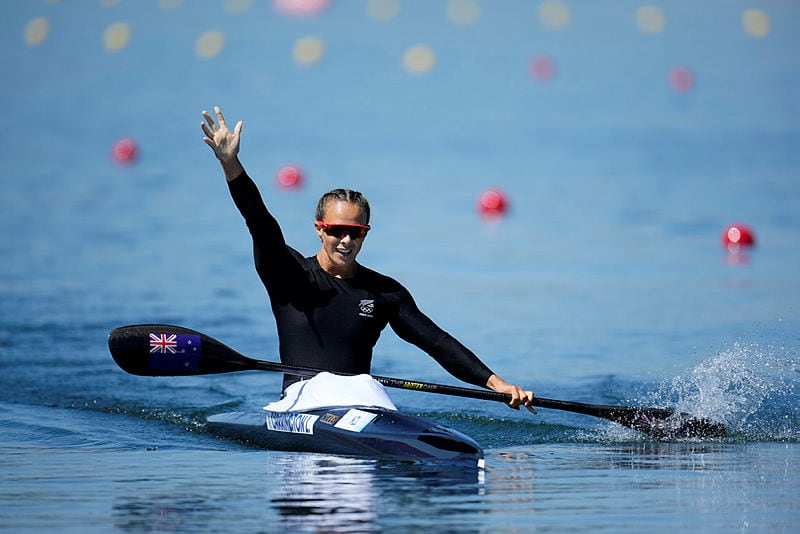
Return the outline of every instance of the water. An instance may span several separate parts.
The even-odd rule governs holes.
[[[93,451],[63,450],[35,455],[34,451],[10,451],[4,464],[15,470],[2,489],[5,510],[14,507],[3,522],[10,529],[43,528],[83,531],[222,531],[233,525],[240,531],[345,531],[349,532],[408,531],[417,528],[479,533],[496,524],[519,532],[533,527],[543,531],[638,531],[670,525],[678,529],[792,531],[797,517],[783,511],[795,508],[797,454],[789,444],[735,445],[647,444],[633,445],[540,445],[535,451],[513,448],[487,455],[492,466],[479,481],[475,475],[422,471],[416,467],[318,455],[226,450]],[[764,467],[758,474],[750,467],[755,463]]]
[[[573,21],[564,30],[542,29],[536,9],[522,2],[502,11],[483,3],[479,22],[463,28],[446,21],[444,2],[406,3],[391,23],[371,21],[359,3],[338,3],[318,19],[284,19],[259,3],[242,16],[210,3],[169,9],[121,2],[117,5],[26,3],[7,9],[1,22],[6,126],[0,135],[5,177],[0,183],[0,528],[10,531],[407,531],[415,528],[436,531],[793,531],[800,516],[798,341],[800,190],[797,126],[798,7],[770,5],[771,34],[758,40],[742,32],[740,16],[750,4],[725,2],[671,8],[665,34],[647,37],[633,27],[632,6],[570,6]],[[250,450],[206,435],[204,417],[227,410],[257,410],[277,395],[281,377],[264,373],[156,379],[126,375],[110,359],[105,338],[115,326],[147,322],[179,324],[202,331],[253,357],[276,359],[277,341],[263,290],[253,271],[249,239],[198,127],[201,111],[219,103],[231,121],[245,119],[243,158],[294,247],[313,254],[312,210],[320,193],[340,184],[362,189],[373,203],[373,229],[360,256],[364,263],[403,281],[428,315],[476,351],[498,373],[552,398],[595,403],[667,406],[725,422],[731,433],[725,440],[659,441],[592,417],[546,410],[535,416],[491,403],[408,391],[390,391],[400,409],[455,427],[485,446],[488,468],[481,474],[370,460]],[[454,383],[432,360],[386,331],[376,350],[375,374]],[[745,254],[727,255],[717,244],[723,226],[738,219],[753,225],[759,245]],[[491,185],[505,189],[512,209],[503,221],[490,224],[475,215],[476,196]],[[404,73],[401,59],[404,49],[423,40],[437,53],[434,70],[421,76]],[[326,51],[320,64],[299,66],[290,60],[294,41],[310,34],[322,38]],[[663,71],[689,57],[698,80],[693,92],[680,94],[668,89]],[[273,187],[274,169],[295,160],[307,170],[307,187],[290,193]],[[537,50],[554,55],[559,75],[549,84],[535,84],[523,69]],[[225,50],[214,60],[197,59],[192,43],[212,25],[226,34]],[[107,157],[112,143],[124,135],[139,141],[140,157],[133,166],[117,166]],[[129,22],[132,41],[118,53],[103,50],[101,36],[110,23]],[[51,29],[43,44],[29,47],[22,38],[27,22],[44,15]],[[686,49],[702,34],[703,50]]]

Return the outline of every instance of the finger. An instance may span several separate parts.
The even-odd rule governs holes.
[[[215,106],[214,108],[220,127],[226,127],[226,123],[221,111],[219,107]]]
[[[537,414],[537,413],[533,406],[531,406],[531,402],[533,401],[534,397],[534,392],[532,391],[524,391],[525,397],[526,399],[524,404],[527,409],[533,414]]]
[[[207,111],[203,111],[202,114],[206,121],[211,131],[216,131],[217,128],[215,123],[213,119]]]
[[[510,403],[510,406],[514,408],[518,408],[523,405],[530,410],[530,403],[534,396],[532,391],[527,391],[518,386],[514,386],[511,392],[512,398]]]
[[[234,132],[235,136],[239,136],[241,132],[243,124],[243,120],[242,122],[241,120],[236,124]]]
[[[213,134],[206,124],[207,123],[201,123],[201,128],[204,134],[209,138],[213,138]]]

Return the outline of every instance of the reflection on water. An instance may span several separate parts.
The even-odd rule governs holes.
[[[336,529],[345,528],[360,531],[371,531],[376,518],[376,492],[374,486],[374,464],[368,461],[329,456],[309,455],[268,455],[267,471],[277,478],[276,492],[269,495],[269,505],[280,514],[282,531]]]
[[[114,505],[112,514],[116,519],[115,527],[122,530],[143,531],[177,532],[194,528],[201,529],[205,518],[211,518],[223,512],[220,506],[199,491],[187,491],[188,494],[178,495],[169,492],[137,495],[130,496]]]
[[[730,449],[729,445],[714,443],[707,444],[699,443],[684,443],[637,442],[633,443],[602,447],[604,461],[597,467],[603,469],[659,470],[701,471],[718,469],[718,461],[710,460]]]
[[[416,463],[389,462],[313,454],[283,454],[268,454],[267,470],[278,484],[269,497],[269,505],[279,513],[282,531],[323,531],[366,532],[381,531],[395,520],[388,519],[399,514],[407,528],[414,523],[414,514],[407,511],[424,510],[435,507],[440,515],[461,514],[463,506],[475,506],[476,497],[482,494],[482,473],[477,470]],[[418,524],[422,527],[430,527],[430,518],[425,518]],[[460,531],[470,532],[469,524],[464,524]]]

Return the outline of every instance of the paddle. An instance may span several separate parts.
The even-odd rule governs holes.
[[[109,348],[116,363],[128,373],[145,376],[181,376],[211,374],[253,370],[279,372],[303,376],[314,376],[320,369],[252,359],[241,354],[205,334],[183,327],[159,324],[125,326],[114,329],[109,336]],[[532,406],[579,413],[609,420],[658,437],[721,437],[726,435],[726,429],[721,423],[668,409],[597,405],[535,397]],[[378,376],[372,376],[375,380],[387,387],[509,403],[510,395],[491,391]]]

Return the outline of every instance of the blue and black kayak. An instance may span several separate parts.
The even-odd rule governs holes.
[[[257,448],[273,450],[321,453],[395,460],[429,462],[477,468],[484,468],[484,451],[473,439],[457,431],[419,417],[404,414],[398,411],[372,407],[335,407],[296,412],[233,412],[210,416],[207,420],[207,431],[216,436],[238,441]]]
[[[244,371],[280,372],[308,378],[295,397],[287,396],[292,386],[285,391],[282,399],[265,407],[265,413],[225,413],[208,417],[208,430],[221,437],[239,440],[264,449],[313,452],[407,460],[439,461],[477,466],[483,464],[483,452],[478,444],[467,436],[441,425],[399,412],[385,393],[372,388],[364,395],[357,395],[351,382],[336,388],[325,386],[318,388],[331,398],[322,400],[305,390],[326,371],[308,367],[258,360],[244,356],[211,337],[191,329],[173,325],[146,324],[117,327],[110,333],[108,343],[111,354],[118,365],[128,373],[141,376],[192,376]],[[531,406],[567,411],[602,418],[650,435],[657,439],[719,439],[727,436],[725,425],[719,421],[666,408],[598,405],[537,397],[532,398]],[[386,387],[509,403],[512,397],[507,393],[379,376],[361,375],[349,378],[368,384],[375,383]]]

